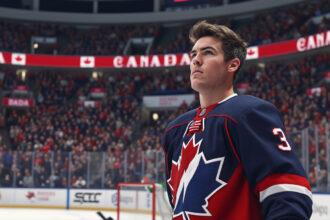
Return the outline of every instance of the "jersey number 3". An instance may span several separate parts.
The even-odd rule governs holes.
[[[278,147],[279,149],[285,151],[291,151],[291,147],[287,140],[283,131],[281,130],[283,129],[278,128],[274,128],[273,130],[273,134],[276,136],[278,136],[281,142],[282,143],[278,145]]]

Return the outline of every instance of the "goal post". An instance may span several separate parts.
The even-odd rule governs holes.
[[[117,187],[117,220],[124,220],[121,216],[122,212],[126,212],[139,214],[143,214],[149,217],[145,220],[172,220],[172,212],[168,200],[163,188],[160,184],[150,183],[119,183]]]

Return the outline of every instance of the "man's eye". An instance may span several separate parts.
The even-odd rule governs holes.
[[[204,50],[204,54],[213,54],[213,52],[209,50],[205,51]]]

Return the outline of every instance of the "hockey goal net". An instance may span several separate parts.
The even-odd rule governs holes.
[[[128,212],[132,213],[143,214],[146,216],[146,220],[171,220],[172,218],[171,209],[166,195],[163,188],[160,184],[148,183],[119,183],[117,189],[117,220],[124,220],[121,216],[124,212]]]

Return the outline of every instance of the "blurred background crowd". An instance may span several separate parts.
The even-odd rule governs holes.
[[[94,75],[85,71],[46,69],[30,69],[26,78],[18,74],[16,68],[8,66],[0,66],[0,89],[2,97],[27,97],[34,100],[34,105],[29,108],[1,108],[0,115],[0,187],[113,188],[120,182],[165,181],[165,172],[162,148],[162,136],[168,123],[180,114],[199,105],[197,101],[190,104],[184,102],[178,109],[149,110],[144,106],[143,97],[147,95],[194,94],[190,87],[188,68],[173,68],[112,70],[106,70]],[[327,148],[329,144],[330,94],[329,86],[330,50],[323,50],[319,52],[280,60],[248,63],[241,71],[236,81],[236,86],[238,94],[250,94],[272,102],[282,113],[288,135],[295,145],[295,150],[302,162],[315,191],[326,191],[329,184],[329,153]],[[187,23],[173,27],[158,24],[144,25],[106,25],[84,28],[61,24],[27,23],[4,20],[0,20],[0,51],[35,53],[93,55],[111,55],[140,53],[145,54],[179,53],[189,51],[188,30],[192,23]],[[306,2],[258,13],[251,17],[243,18],[218,18],[211,20],[229,26],[239,33],[251,45],[259,45],[286,40],[330,30],[330,18],[322,15],[330,13],[330,2],[325,0]],[[35,35],[56,39],[51,46],[40,50],[31,47],[31,40]],[[129,42],[135,38],[152,38],[152,46],[145,49],[127,50]],[[101,90],[101,96],[92,95],[94,88]],[[221,5],[223,1],[209,1],[210,5]],[[28,92],[16,92],[18,87],[26,87]],[[157,117],[151,118],[154,113]]]

